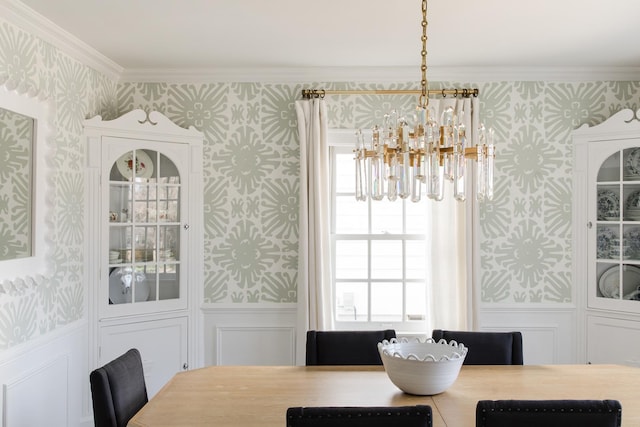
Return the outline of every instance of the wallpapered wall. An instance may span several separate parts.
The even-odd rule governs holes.
[[[83,268],[84,162],[84,142],[81,137],[83,120],[100,112],[105,117],[114,118],[116,113],[116,83],[64,54],[49,44],[5,22],[0,19],[0,83],[7,83],[18,88],[21,93],[32,91],[48,98],[55,136],[55,156],[51,159],[55,192],[55,204],[50,211],[53,237],[51,274],[36,283],[32,278],[21,278],[17,280],[0,280],[0,351],[24,342],[80,319],[85,313],[85,292],[82,281]],[[2,204],[0,202],[0,215],[4,215]],[[6,179],[0,174],[0,181]]]
[[[205,133],[205,221],[206,227],[205,302],[292,302],[296,300],[297,249],[298,153],[294,101],[300,97],[301,85],[246,83],[218,84],[156,84],[128,83],[119,86],[118,105],[124,112],[136,108],[160,110],[181,126],[194,125]],[[488,303],[552,303],[571,302],[571,194],[572,152],[571,131],[584,123],[598,124],[622,108],[639,108],[639,82],[552,83],[548,82],[495,82],[475,85],[441,81],[432,87],[478,86],[481,94],[481,120],[497,133],[496,192],[494,201],[481,204],[481,300]],[[364,96],[345,95],[327,97],[329,126],[337,128],[371,127],[390,108],[407,109],[414,107],[415,98],[403,96]],[[314,83],[306,86],[331,88],[375,88],[371,85]],[[392,86],[407,89],[414,87],[411,83]]]
[[[83,317],[85,292],[82,280],[84,142],[81,138],[83,119],[99,114],[108,119],[135,108],[161,111],[181,126],[193,125],[205,133],[205,290],[204,303],[267,303],[296,301],[298,182],[298,148],[294,103],[304,85],[255,83],[210,83],[206,84],[126,83],[118,85],[101,74],[81,64],[42,41],[0,20],[0,77],[48,96],[53,106],[55,127],[55,187],[53,265],[51,274],[37,287],[24,280],[0,282],[0,351],[42,335]],[[596,82],[586,83],[498,82],[474,85],[480,88],[483,121],[496,129],[499,139],[496,177],[498,185],[495,200],[481,208],[482,301],[506,303],[568,302],[571,298],[571,130],[583,123],[597,124],[623,107],[638,109],[640,82],[622,83]],[[330,127],[345,128],[368,127],[389,108],[410,108],[415,100],[409,97],[348,96],[327,98]],[[346,84],[323,84],[315,82],[304,87],[345,88]],[[398,88],[412,88],[414,83],[394,85]],[[351,88],[368,88],[372,85],[353,84]],[[441,87],[461,86],[446,81]]]

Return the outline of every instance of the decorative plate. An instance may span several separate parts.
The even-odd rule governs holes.
[[[609,258],[610,254],[610,250],[612,245],[612,240],[617,238],[614,232],[610,228],[606,227],[598,227],[597,238],[597,258],[604,259]]]
[[[619,216],[620,204],[618,195],[614,191],[606,189],[598,190],[597,204],[598,214],[598,219],[604,219],[608,217],[614,217]]]
[[[620,281],[620,266],[614,266],[605,271],[600,278],[598,284],[599,289],[603,296],[607,298],[614,298],[618,299],[620,295],[619,285]],[[629,294],[636,290],[640,284],[640,268],[629,265],[623,265],[623,295]]]
[[[625,230],[624,235],[625,245],[628,245],[633,256],[637,256],[640,252],[640,228],[634,227],[629,229]]]
[[[153,163],[150,157],[142,150],[135,150],[136,164],[135,178],[140,178],[147,179],[151,177],[153,173]],[[121,156],[116,162],[117,167],[120,173],[127,179],[131,179],[133,176],[133,151],[130,151]]]
[[[627,175],[631,177],[636,176],[640,176],[640,148],[635,148],[630,151],[625,160],[625,168],[628,173],[624,175]]]
[[[146,281],[146,276],[141,272],[134,272],[131,267],[116,268],[110,275],[109,282],[109,298],[112,304],[132,303],[131,292],[131,287],[135,274],[135,302],[139,302],[146,301],[149,296],[149,286]]]
[[[640,190],[632,192],[626,199],[625,206],[627,210],[627,211],[638,210],[639,207],[640,209]]]

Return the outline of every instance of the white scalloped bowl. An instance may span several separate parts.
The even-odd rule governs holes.
[[[386,372],[393,384],[406,393],[417,395],[433,395],[441,393],[448,389],[456,380],[468,350],[465,346],[454,341],[448,343],[443,339],[436,343],[433,339],[429,338],[425,340],[401,338],[400,340],[394,339],[390,341],[385,340],[377,345]]]

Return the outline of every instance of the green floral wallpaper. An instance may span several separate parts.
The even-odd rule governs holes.
[[[137,108],[161,110],[182,126],[194,125],[206,133],[205,163],[206,283],[204,301],[209,303],[226,302],[292,302],[296,300],[298,159],[293,104],[303,86],[264,83],[200,84],[155,84],[129,83],[119,86],[119,106],[125,111]],[[572,152],[571,131],[584,123],[598,124],[622,108],[640,108],[639,82],[594,82],[582,83],[526,82],[496,82],[476,84],[465,82],[440,82],[431,87],[478,86],[481,94],[481,119],[488,126],[495,128],[498,138],[496,166],[496,195],[493,201],[481,204],[481,300],[488,303],[571,303],[571,198]],[[337,128],[369,127],[391,108],[413,108],[416,98],[404,96],[389,97],[343,95],[327,97],[329,126]],[[344,84],[314,82],[304,86],[371,89],[378,86],[354,83]],[[397,84],[389,87],[407,89],[414,85]]]
[[[55,202],[50,219],[53,228],[52,271],[46,278],[3,278],[0,282],[0,351],[27,341],[82,318],[85,313],[85,291],[82,279],[83,272],[84,158],[84,142],[81,137],[83,119],[99,113],[106,117],[116,117],[116,83],[75,60],[63,54],[51,45],[31,35],[0,19],[0,82],[16,88],[19,93],[34,93],[47,98],[54,125],[55,141],[54,157],[49,159],[52,165],[55,194],[52,198]]]
[[[0,19],[0,78],[18,87],[21,92],[32,91],[44,94],[52,101],[55,127],[55,156],[51,159],[55,172],[55,204],[51,220],[54,228],[53,268],[51,274],[36,285],[31,277],[0,281],[0,351],[47,333],[85,316],[85,288],[83,283],[84,143],[81,138],[83,119],[99,114],[108,119],[135,108],[161,111],[181,126],[193,125],[205,133],[205,286],[203,303],[267,303],[296,302],[298,214],[298,147],[294,103],[303,87],[350,88],[373,88],[372,84],[311,82],[307,84],[241,83],[170,84],[166,83],[117,83],[66,55],[49,44]],[[483,122],[497,130],[498,143],[496,199],[481,207],[481,299],[487,303],[571,303],[571,196],[572,150],[570,131],[584,123],[597,124],[622,108],[640,109],[639,82],[489,82],[439,82],[431,87],[460,85],[480,87]],[[328,97],[329,127],[344,128],[369,127],[391,108],[412,108],[414,97],[346,96]],[[397,84],[384,87],[411,88],[416,84]]]

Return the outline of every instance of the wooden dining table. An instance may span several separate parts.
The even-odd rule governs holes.
[[[214,366],[178,373],[133,417],[128,426],[215,426],[219,427],[270,426],[286,426],[285,414],[288,407],[303,406],[400,406],[421,404],[431,406],[433,414],[433,425],[437,427],[475,427],[475,407],[480,399],[616,399],[622,403],[622,427],[640,426],[640,368],[618,365],[535,365],[513,366],[468,366],[464,365],[454,384],[444,392],[433,396],[417,396],[403,393],[389,379],[382,366]]]

